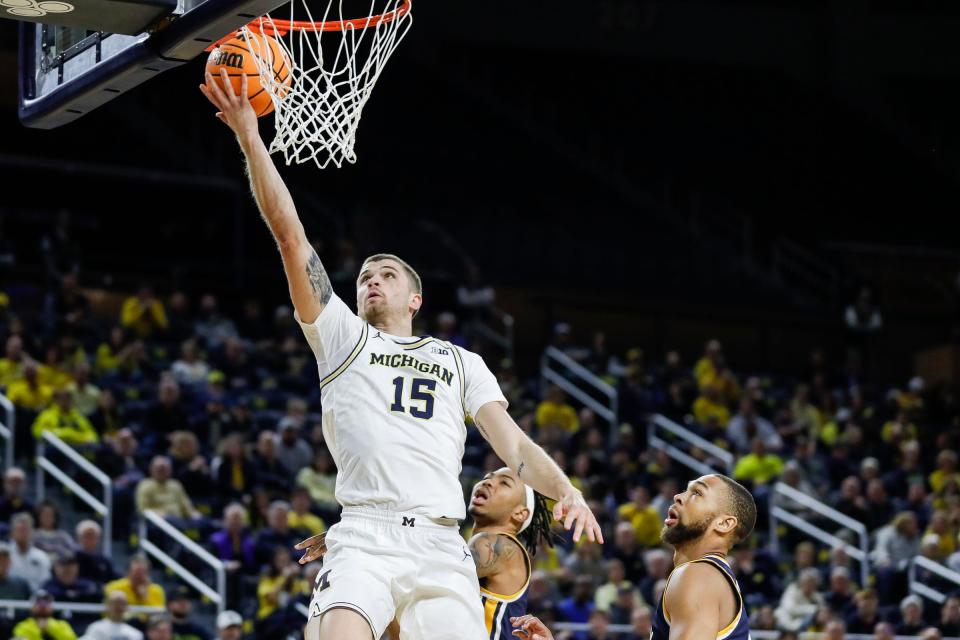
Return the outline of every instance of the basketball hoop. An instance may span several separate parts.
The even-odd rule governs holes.
[[[341,168],[344,162],[356,163],[355,140],[363,109],[386,63],[412,25],[411,0],[370,0],[370,10],[367,17],[359,18],[344,16],[343,0],[328,0],[323,15],[316,21],[306,0],[291,0],[289,19],[279,19],[268,15],[255,20],[242,30],[248,39],[272,37],[278,41],[292,66],[293,83],[289,87],[279,81],[267,62],[257,58],[262,85],[271,95],[275,108],[276,135],[269,147],[271,154],[282,150],[287,164],[314,161],[321,169],[332,163]],[[294,20],[294,10],[307,19]]]

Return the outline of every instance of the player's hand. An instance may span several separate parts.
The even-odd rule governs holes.
[[[295,550],[306,550],[304,554],[299,560],[299,564],[304,565],[322,557],[327,551],[325,540],[326,532],[308,538],[295,545]]]
[[[555,503],[553,511],[554,519],[563,523],[565,529],[569,530],[575,525],[573,536],[574,542],[579,542],[581,535],[585,532],[589,541],[603,543],[602,533],[596,518],[586,503],[581,492],[571,488],[570,492],[565,494]]]
[[[536,617],[530,614],[519,617],[511,617],[510,622],[516,629],[511,633],[515,636],[527,640],[554,640],[554,637],[548,628]]]
[[[221,68],[221,78],[219,83],[209,72],[205,73],[205,84],[200,85],[200,90],[219,111],[215,114],[217,118],[229,126],[239,138],[252,134],[259,135],[257,118],[247,96],[247,75],[241,75],[241,85],[239,91],[235,93],[226,69]]]

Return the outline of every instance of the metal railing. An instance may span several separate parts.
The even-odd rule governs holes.
[[[55,601],[50,606],[55,611],[75,613],[103,613],[106,609],[105,603],[78,603]],[[0,599],[0,611],[6,611],[11,612],[19,610],[31,610],[34,603],[30,600],[12,600]],[[131,605],[126,608],[129,613],[138,614],[161,614],[166,612],[165,607],[154,606]]]
[[[104,555],[110,558],[112,547],[112,535],[113,497],[111,479],[100,469],[84,457],[77,451],[51,432],[43,432],[37,443],[37,457],[36,482],[39,501],[43,501],[45,496],[45,472],[57,479],[61,484],[88,505],[102,518],[103,524],[102,542]],[[85,472],[104,489],[102,501],[93,496],[62,468],[48,458],[46,450],[48,444],[62,454],[76,466],[77,470]]]
[[[14,464],[15,442],[15,427],[16,413],[14,405],[5,395],[0,394],[0,408],[4,409],[5,418],[0,424],[0,436],[4,441],[4,461],[5,469],[11,468]]]
[[[139,526],[139,537],[142,550],[175,573],[189,585],[216,604],[218,615],[226,608],[226,574],[225,563],[185,535],[177,528],[154,511],[146,511],[142,516]],[[214,570],[216,582],[216,589],[211,587],[148,538],[149,525],[153,525],[175,541],[183,551],[191,553]]]
[[[928,558],[921,556],[915,556],[910,562],[908,570],[908,582],[910,592],[926,598],[942,605],[947,600],[947,595],[917,580],[917,567],[931,572],[939,577],[952,582],[960,586],[960,574]]]
[[[845,547],[849,556],[860,563],[862,585],[869,585],[869,537],[866,525],[844,514],[814,498],[782,482],[778,482],[774,485],[770,501],[770,544],[776,556],[779,544],[777,533],[778,521],[791,526],[833,547]],[[850,546],[847,542],[796,514],[776,505],[776,496],[782,496],[857,534],[860,546]]]
[[[655,414],[650,419],[647,432],[648,447],[662,450],[675,461],[703,475],[713,474],[719,471],[732,475],[735,464],[735,456],[730,452],[701,437],[689,429],[678,424],[659,414]],[[720,461],[723,465],[723,469],[717,469],[691,455],[674,444],[657,435],[657,428],[665,431],[678,438],[703,451],[711,457]]]
[[[571,396],[593,411],[610,425],[611,436],[615,433],[618,423],[618,394],[617,390],[555,347],[548,346],[541,359],[541,382],[548,382],[558,386]],[[576,379],[605,397],[605,403],[598,400],[563,374],[557,367],[561,367]]]

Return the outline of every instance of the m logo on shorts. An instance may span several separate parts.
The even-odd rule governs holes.
[[[329,576],[332,570],[327,570],[317,576],[316,581],[316,589],[317,593],[319,593],[330,587]]]
[[[415,519],[414,517],[409,517],[403,516],[402,522],[402,526],[414,527]]]

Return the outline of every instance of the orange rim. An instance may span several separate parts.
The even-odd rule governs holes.
[[[311,21],[295,21],[260,17],[247,25],[248,29],[257,33],[273,36],[277,35],[284,36],[292,30],[297,30],[311,32],[322,32],[358,30],[385,24],[402,17],[410,11],[412,0],[405,0],[401,6],[389,12],[363,18],[315,23]],[[207,48],[208,52],[230,39],[236,37],[239,32],[234,31],[215,42]]]

